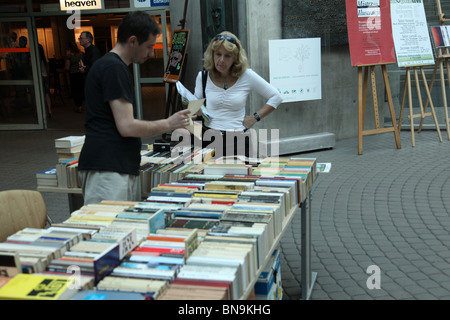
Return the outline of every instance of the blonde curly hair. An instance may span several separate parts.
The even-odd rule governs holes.
[[[204,54],[204,67],[208,72],[216,74],[217,70],[215,69],[214,58],[214,51],[218,49],[221,45],[234,56],[234,62],[231,68],[231,75],[238,78],[249,68],[247,60],[247,55],[239,40],[235,35],[228,31],[224,31],[213,38],[207,48]]]

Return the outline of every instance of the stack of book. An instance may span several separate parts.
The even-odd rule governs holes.
[[[266,158],[255,168],[253,168],[252,173],[261,176],[261,178],[280,180],[294,180],[296,179],[302,181],[297,183],[297,203],[301,203],[308,195],[313,183],[317,177],[317,162],[315,158]]]
[[[205,208],[201,208],[194,206],[185,208],[181,208],[177,210],[166,215],[165,229],[171,230],[172,229],[197,230],[200,236],[204,236],[212,227],[218,224],[225,210],[221,208],[209,207]]]
[[[212,206],[217,205],[231,205],[237,202],[239,195],[240,191],[226,190],[209,190],[203,189],[205,190],[199,190],[194,193],[192,199],[192,203],[198,203],[207,204]]]
[[[175,283],[171,283],[166,290],[161,293],[157,300],[203,300],[201,301],[210,300],[226,300],[228,296],[227,290],[226,288],[209,286],[190,285]]]
[[[182,204],[185,206],[190,203],[194,192],[192,189],[186,188],[179,189],[175,190],[173,189],[169,190],[162,188],[153,188],[146,198],[146,202],[157,202],[178,204]]]
[[[186,257],[188,257],[194,252],[198,245],[198,235],[196,229],[187,234],[183,234],[176,231],[166,231],[164,232],[149,234],[144,241],[140,243],[137,247],[127,254],[118,267],[113,270],[112,276],[127,278],[136,278],[162,280],[170,282],[174,280],[180,267],[184,264]]]
[[[96,284],[106,276],[110,274],[115,267],[120,263],[120,251],[119,244],[106,242],[106,243],[90,240],[84,240],[74,245],[61,256],[50,261],[49,265],[47,267],[47,271],[54,272],[62,274],[66,273],[70,274],[74,270],[79,271],[81,275],[92,277],[94,278],[94,283]]]
[[[67,160],[62,161],[56,164],[56,175],[59,188],[81,188],[81,184],[78,175],[78,164],[79,158],[75,157]]]
[[[280,249],[278,248],[273,251],[273,252],[270,258],[265,266],[261,272],[259,277],[255,284],[254,288],[256,300],[282,300],[283,294],[280,265]]]
[[[252,166],[244,163],[208,163],[204,168],[204,174],[207,175],[220,175],[233,174],[250,175],[252,172]]]
[[[235,292],[243,293],[250,284],[253,279],[255,279],[257,270],[257,263],[253,245],[249,244],[234,242],[225,243],[209,241],[203,241],[187,260],[185,265],[192,266],[197,266],[199,270],[211,266],[233,268],[236,275],[236,283],[238,283],[238,290]]]
[[[51,187],[68,188],[80,188],[80,182],[78,176],[78,160],[85,140],[85,136],[68,136],[56,139],[55,140],[55,148],[57,156],[57,163],[55,167],[57,181],[57,185],[51,185]],[[38,186],[49,186],[42,184],[38,179]],[[39,173],[41,178],[43,178],[42,174]]]
[[[56,172],[56,167],[54,167],[47,170],[45,170],[36,174],[37,182],[37,186],[40,187],[58,187],[58,182]]]
[[[146,300],[155,299],[168,287],[168,282],[163,280],[136,278],[128,278],[111,276],[107,276],[97,284],[97,294],[100,293],[110,295],[114,292],[119,293],[113,300]],[[131,296],[130,293],[134,293]]]
[[[49,275],[33,274],[18,274],[0,288],[0,300],[67,300],[73,297],[78,291],[73,284],[75,280],[74,278]]]
[[[65,161],[70,159],[79,157],[82,148],[85,140],[85,136],[69,136],[61,138],[55,139],[55,146],[56,152],[58,156],[58,163]]]
[[[184,151],[178,155],[174,152],[167,151],[165,152],[152,152],[141,156],[141,166],[140,170],[141,188],[144,195],[148,194],[150,190],[160,184],[165,184],[174,182],[184,178],[187,174],[198,174],[203,172],[204,166],[204,162],[196,160],[199,156],[201,158],[210,157],[213,150],[209,149],[203,149],[193,150],[189,149]]]
[[[208,265],[194,265],[186,264],[181,267],[175,280],[170,284],[169,288],[173,288],[175,285],[180,290],[184,289],[185,294],[183,299],[187,299],[186,294],[189,293],[189,299],[191,299],[192,293],[191,289],[195,287],[201,293],[205,292],[210,294],[206,296],[205,300],[210,299],[223,299],[222,294],[221,296],[213,295],[210,291],[216,292],[215,288],[220,288],[225,291],[225,299],[230,300],[236,300],[240,298],[243,293],[243,289],[240,282],[237,274],[239,270],[235,267],[231,267]],[[173,291],[169,291],[161,298],[167,298],[176,299],[173,295]],[[193,300],[200,294],[194,291]]]
[[[45,229],[26,228],[8,237],[6,241],[0,244],[0,253],[16,253],[18,256],[18,261],[21,266],[16,265],[20,270],[21,273],[36,273],[45,271],[49,263],[54,259],[62,257],[66,251],[83,239],[83,235],[80,233],[57,231]]]

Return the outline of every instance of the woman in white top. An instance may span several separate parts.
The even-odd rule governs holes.
[[[195,94],[196,98],[206,98],[206,112],[211,120],[205,122],[205,129],[211,129],[220,131],[225,140],[226,133],[230,131],[245,131],[275,110],[282,102],[281,94],[265,80],[255,72],[248,67],[246,53],[239,40],[234,34],[225,31],[213,38],[204,55],[204,68],[207,72],[206,83],[203,87],[203,72],[199,72],[196,81]],[[246,115],[246,104],[248,96],[253,90],[266,99],[266,103],[256,112],[252,115]],[[230,152],[225,152],[225,147],[223,155],[230,155]],[[248,144],[245,149],[248,157]],[[237,153],[236,146],[233,154]]]

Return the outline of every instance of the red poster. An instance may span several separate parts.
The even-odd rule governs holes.
[[[390,0],[346,0],[347,23],[351,60],[352,66],[358,66],[396,63],[390,12]]]

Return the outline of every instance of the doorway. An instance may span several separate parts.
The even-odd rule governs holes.
[[[65,129],[84,130],[84,113],[77,114],[71,91],[70,75],[65,71],[65,64],[70,42],[75,42],[84,53],[84,49],[80,45],[78,39],[81,32],[90,31],[94,37],[94,44],[100,49],[102,56],[110,51],[116,43],[117,30],[120,22],[127,13],[121,13],[83,14],[78,22],[80,27],[71,29],[67,27],[68,15],[58,14],[19,19],[10,22],[5,19],[0,20],[1,48],[0,57],[5,57],[13,51],[8,45],[8,35],[11,30],[17,30],[18,38],[23,34],[29,38],[28,51],[32,58],[37,50],[38,44],[42,45],[49,64],[50,102],[53,116],[49,117],[45,100],[42,96],[43,83],[36,75],[40,74],[40,69],[32,64],[33,73],[28,79],[13,79],[12,74],[6,66],[6,59],[0,59],[1,66],[0,75],[0,90],[8,93],[5,99],[0,99],[0,130],[49,129]],[[168,48],[171,44],[171,30],[169,10],[153,10],[149,12],[158,23],[163,32],[157,40],[154,57],[143,64],[130,66],[130,71],[133,75],[136,88],[138,113],[140,119],[151,120],[161,119],[165,114],[167,90],[163,78],[168,56]],[[26,108],[15,109],[13,105],[15,101],[15,85],[18,91],[26,89],[28,102]],[[31,102],[33,93],[35,102]],[[23,99],[24,95],[18,95]]]
[[[46,109],[41,107],[44,103],[41,94],[42,81],[40,76],[41,70],[39,63],[36,43],[34,35],[32,31],[31,18],[0,18],[0,130],[27,130],[40,129],[44,128],[44,119],[42,111]]]

